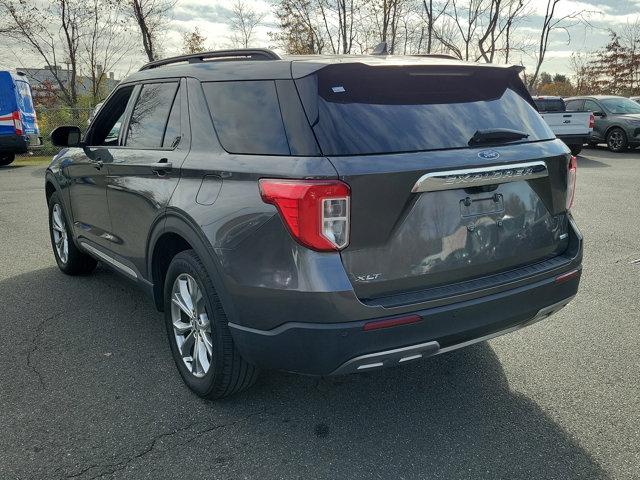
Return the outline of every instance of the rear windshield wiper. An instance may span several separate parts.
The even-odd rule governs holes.
[[[496,129],[477,130],[468,143],[469,146],[484,144],[500,143],[518,140],[529,137],[529,134],[516,130],[496,128]]]

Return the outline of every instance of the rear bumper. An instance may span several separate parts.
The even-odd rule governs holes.
[[[0,153],[11,153],[20,154],[25,153],[29,150],[42,148],[43,143],[42,138],[34,134],[30,134],[27,136],[11,134],[13,135],[4,135],[0,136]]]
[[[12,134],[10,135],[4,135],[0,136],[0,153],[10,153],[19,154],[26,153],[28,149],[28,143],[26,137]]]
[[[588,132],[587,134],[569,135],[560,135],[556,137],[561,140],[568,145],[583,145],[589,142],[590,138],[590,134]]]
[[[237,348],[248,361],[262,367],[315,375],[343,374],[401,364],[458,348],[527,326],[552,314],[567,304],[577,294],[581,269],[576,269],[570,280],[558,283],[554,277],[508,291],[445,306],[412,312],[420,317],[420,322],[395,327],[366,331],[363,326],[371,320],[326,324],[313,324],[297,322],[286,323],[270,331],[262,331],[234,324],[230,325]]]

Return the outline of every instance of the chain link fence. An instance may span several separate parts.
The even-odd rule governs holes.
[[[61,149],[51,144],[50,135],[53,130],[59,126],[66,125],[74,125],[79,127],[84,135],[94,110],[93,108],[81,108],[58,107],[54,108],[36,108],[37,119],[41,136],[43,141],[43,147],[29,153],[23,156],[53,156]]]

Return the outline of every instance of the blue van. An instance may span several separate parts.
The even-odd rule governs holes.
[[[24,74],[7,71],[0,71],[0,166],[8,165],[14,160],[16,154],[26,153],[28,150],[42,146],[42,140],[40,136],[32,96],[31,88]]]

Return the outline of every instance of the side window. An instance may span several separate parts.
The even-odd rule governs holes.
[[[219,139],[225,150],[231,153],[246,154],[290,155],[290,151],[281,114],[274,81],[232,81],[228,82],[210,82],[202,84],[205,95]]]
[[[566,110],[569,111],[582,111],[581,106],[583,102],[583,100],[571,100],[566,102]]]
[[[134,88],[133,86],[127,86],[117,90],[106,103],[99,108],[98,115],[96,119],[92,122],[91,130],[89,134],[88,143],[93,146],[117,146],[126,108]]]
[[[594,113],[599,112],[601,113],[603,111],[599,104],[592,100],[586,100],[584,106],[583,110],[586,111],[590,111]]]
[[[178,90],[178,82],[170,83],[156,83],[143,85],[132,113],[126,138],[125,146],[132,148],[151,149],[162,147],[165,130],[169,119],[169,114]]]
[[[181,100],[180,89],[178,89],[170,112],[162,143],[162,148],[171,148],[177,145],[181,136]]]

